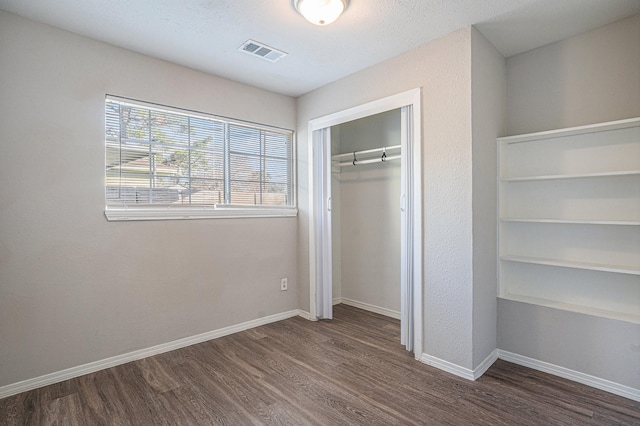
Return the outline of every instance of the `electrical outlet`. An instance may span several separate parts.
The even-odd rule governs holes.
[[[288,288],[288,279],[286,278],[282,278],[280,283],[280,287],[281,291],[286,291]]]

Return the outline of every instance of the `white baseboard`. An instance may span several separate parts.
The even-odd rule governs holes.
[[[312,318],[311,314],[309,312],[302,310],[298,310],[298,316],[302,317],[304,319],[311,321],[316,321],[319,319],[315,318]]]
[[[470,380],[475,380],[482,376],[493,363],[498,359],[510,362],[590,386],[614,394],[636,401],[640,401],[640,389],[634,388],[563,367],[534,359],[502,350],[495,350],[474,370],[468,369],[438,358],[423,353],[420,357],[416,357],[417,360],[424,363],[460,377]]]
[[[401,320],[401,313],[390,309],[380,307],[351,299],[346,298],[342,297],[338,303],[341,303],[358,308],[371,312],[379,314],[396,319]],[[339,299],[334,299],[334,303]]]
[[[498,350],[498,358],[516,364],[547,373],[583,384],[602,390],[640,402],[640,389],[634,388],[573,370],[517,354],[502,350]]]
[[[415,359],[426,364],[468,380],[474,381],[481,377],[498,358],[498,351],[494,350],[481,362],[479,366],[472,370],[452,363],[424,353]]]
[[[493,364],[498,358],[498,349],[494,349],[480,364],[480,365],[473,370],[473,376],[474,376],[473,380],[476,380],[482,376]]]
[[[212,331],[139,350],[93,362],[11,384],[0,387],[0,399],[20,393],[63,381],[133,361],[200,343],[249,329],[290,318],[298,315],[303,316],[299,309],[272,315]]]
[[[426,364],[434,367],[444,371],[469,380],[474,381],[475,379],[473,370],[465,368],[449,362],[427,354],[423,353],[420,357],[416,357],[417,360]]]

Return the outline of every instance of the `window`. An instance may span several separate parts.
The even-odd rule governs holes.
[[[291,216],[296,214],[295,203],[293,137],[292,131],[125,99],[107,96],[105,103],[105,138],[106,160],[105,170],[106,198],[106,216],[110,220],[261,216]]]

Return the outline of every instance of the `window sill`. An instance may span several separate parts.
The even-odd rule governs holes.
[[[183,207],[105,207],[105,215],[108,221],[131,221],[154,220],[173,220],[206,219],[255,218],[286,217],[293,217],[297,216],[297,208],[291,207],[262,207],[240,206],[215,206]]]

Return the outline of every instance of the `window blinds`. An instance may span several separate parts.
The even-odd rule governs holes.
[[[232,120],[214,116],[107,96],[105,103],[106,189],[107,206],[240,206],[295,207],[294,177],[293,132],[286,130]]]

